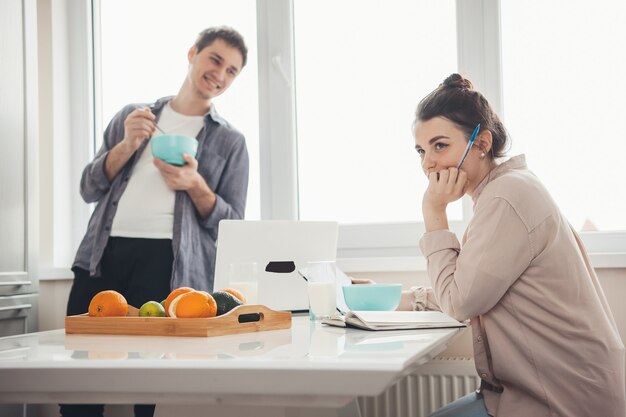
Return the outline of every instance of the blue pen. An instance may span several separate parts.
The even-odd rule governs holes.
[[[475,128],[468,142],[467,146],[463,155],[460,161],[457,166],[457,169],[461,169],[460,168],[464,162],[469,152],[469,151],[473,144],[479,131],[480,131],[480,124],[478,124]]]

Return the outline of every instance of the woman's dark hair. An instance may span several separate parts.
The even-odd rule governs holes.
[[[437,117],[442,117],[454,123],[460,129],[467,133],[467,139],[480,122],[481,130],[489,130],[493,136],[492,147],[490,153],[492,158],[504,156],[510,146],[510,141],[505,128],[497,115],[492,109],[487,100],[480,92],[474,90],[471,82],[455,72],[445,79],[443,83],[426,97],[421,100],[417,108],[415,123],[419,121],[427,121]]]
[[[245,67],[247,60],[247,54],[248,50],[241,34],[231,27],[225,26],[220,26],[218,27],[214,27],[208,28],[199,33],[198,37],[194,45],[199,53],[201,50],[210,45],[217,39],[221,39],[222,40],[232,47],[238,49],[242,56],[242,68]]]

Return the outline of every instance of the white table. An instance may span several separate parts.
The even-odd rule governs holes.
[[[255,415],[289,416],[324,415],[359,416],[356,396],[377,395],[393,383],[439,353],[460,329],[449,329],[373,332],[360,330],[335,328],[310,322],[307,316],[293,316],[292,329],[216,337],[191,338],[181,337],[80,335],[66,335],[62,329],[19,336],[0,338],[0,403],[158,403],[156,416],[177,415],[191,416],[201,411],[203,415],[235,416],[254,411]]]

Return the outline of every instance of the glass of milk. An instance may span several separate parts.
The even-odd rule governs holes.
[[[337,310],[336,297],[336,266],[334,261],[322,261],[320,262],[307,262],[305,270],[305,275],[308,281],[308,291],[310,316],[311,320],[321,320],[322,318],[335,315]]]
[[[228,277],[229,279],[229,287],[240,291],[246,298],[248,304],[258,304],[258,277],[257,262],[236,262],[229,265]]]

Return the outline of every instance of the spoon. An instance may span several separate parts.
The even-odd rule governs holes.
[[[162,134],[166,134],[166,132],[161,128],[159,126],[156,122],[155,125],[156,129],[160,131]]]
[[[161,132],[163,134],[168,134],[155,122],[154,124],[157,130]],[[143,110],[150,112],[152,112],[151,108],[149,107],[145,107],[147,108],[143,108]],[[141,107],[136,107],[139,109],[141,109]]]

